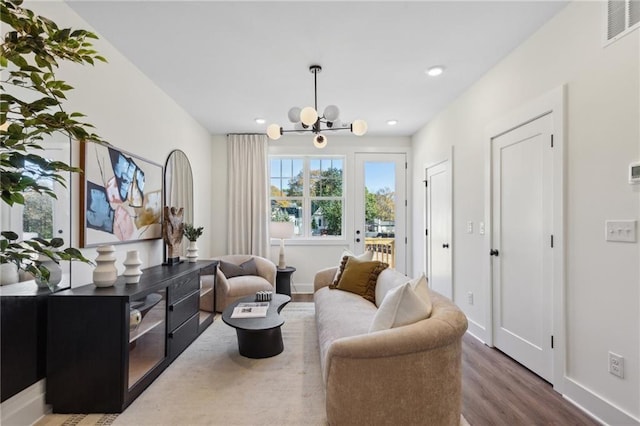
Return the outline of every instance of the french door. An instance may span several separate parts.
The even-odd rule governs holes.
[[[374,251],[374,259],[387,263],[399,272],[406,273],[406,248],[407,244],[406,233],[407,200],[406,195],[406,153],[356,153],[355,158],[355,199],[353,237],[353,246],[356,253],[368,250]]]

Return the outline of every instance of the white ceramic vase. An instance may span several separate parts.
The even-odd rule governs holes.
[[[187,250],[187,256],[188,260],[190,263],[194,263],[197,261],[198,255],[198,249],[196,241],[190,241]]]
[[[117,279],[116,259],[114,255],[115,251],[115,247],[112,245],[102,245],[97,248],[98,255],[96,258],[97,265],[93,272],[93,281],[96,287],[108,287],[113,286]]]
[[[44,266],[49,272],[49,277],[48,282],[40,278],[36,277],[35,280],[36,283],[39,288],[50,288],[52,291],[58,283],[59,284],[62,279],[62,271],[60,265],[48,257],[43,255],[39,255],[38,260],[42,266]]]
[[[126,284],[136,284],[139,282],[141,274],[143,273],[141,269],[142,261],[140,260],[139,253],[136,249],[132,251],[128,251],[124,262],[125,270],[123,274]]]
[[[17,266],[13,263],[4,263],[0,265],[0,285],[11,284],[15,283],[19,281],[19,274]]]

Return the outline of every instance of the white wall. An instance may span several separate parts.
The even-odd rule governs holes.
[[[87,115],[86,120],[94,125],[98,134],[115,146],[163,166],[169,153],[175,149],[183,150],[191,162],[194,178],[194,223],[203,225],[205,229],[204,235],[199,241],[200,255],[206,258],[210,253],[210,240],[212,225],[209,202],[212,191],[211,166],[209,161],[211,149],[211,138],[209,133],[103,38],[95,42],[96,49],[108,60],[108,64],[98,63],[94,66],[81,66],[74,64],[63,64],[58,74],[75,88],[68,96],[67,110],[80,111]],[[90,26],[63,2],[32,2],[27,5],[38,13],[53,19],[60,25],[93,30]],[[160,264],[163,259],[163,243],[161,239],[150,242],[116,245],[116,254],[119,273],[124,271],[123,263],[127,250],[140,250],[143,267]],[[82,264],[75,264],[72,270],[72,286],[84,285],[91,282],[92,267]],[[74,204],[72,208],[73,217],[74,245],[78,247],[79,176],[75,175],[72,187]],[[94,248],[82,250],[85,256],[94,259],[97,254]],[[79,165],[78,145],[74,149],[74,164]]]
[[[639,192],[628,185],[626,175],[629,162],[640,159],[640,83],[640,30],[605,48],[602,44],[603,8],[602,2],[573,2],[547,24],[488,73],[412,138],[414,183],[424,179],[424,165],[445,157],[452,146],[454,151],[453,178],[454,185],[453,250],[454,299],[464,310],[481,339],[488,307],[483,304],[488,295],[485,265],[487,261],[482,235],[465,233],[466,221],[489,221],[484,212],[485,130],[487,125],[522,105],[563,84],[567,84],[566,133],[566,283],[566,374],[562,385],[565,395],[605,421],[614,424],[640,422],[640,280],[638,244],[608,243],[604,241],[604,222],[608,219],[640,219]],[[625,356],[625,379],[618,379],[607,372],[608,350]],[[424,192],[422,186],[414,185],[413,225],[420,226],[424,218]],[[414,240],[414,274],[420,272],[424,261],[424,241]],[[475,305],[467,304],[465,295],[469,290],[475,294]]]
[[[211,254],[214,225],[211,213],[211,195],[216,183],[212,180],[211,153],[211,138],[208,132],[116,50],[103,38],[95,42],[96,49],[109,60],[108,64],[99,63],[94,67],[63,63],[57,75],[75,88],[68,96],[67,111],[80,111],[87,115],[86,121],[95,125],[97,133],[117,147],[164,166],[168,154],[174,149],[182,149],[190,159],[194,177],[194,222],[205,227],[204,235],[198,242],[201,256],[206,257]],[[43,387],[39,386],[19,394],[2,404],[2,423],[24,424],[35,420],[42,414],[43,402],[38,400],[37,390],[43,393]],[[24,5],[36,13],[52,19],[62,27],[93,29],[63,2],[39,2],[31,1]],[[124,271],[123,263],[127,250],[140,250],[143,267],[158,265],[163,261],[162,240],[116,246],[119,274]],[[78,247],[79,180],[77,176],[72,181],[73,246]],[[72,271],[72,285],[76,287],[92,282],[92,267],[82,264],[74,264]],[[83,255],[94,260],[98,253],[92,248],[83,250]],[[78,147],[74,146],[74,164],[79,165]]]
[[[269,141],[269,154],[304,155],[344,155],[346,159],[345,165],[347,184],[346,190],[347,208],[346,217],[351,217],[348,212],[353,210],[353,200],[354,183],[349,173],[353,173],[354,156],[356,152],[409,153],[411,141],[409,137],[382,137],[366,136],[358,137],[351,135],[346,136],[330,135],[328,146],[320,151],[313,146],[311,136],[287,135],[276,141]],[[314,274],[320,269],[338,265],[338,260],[344,248],[352,248],[352,242],[345,239],[332,242],[324,241],[320,243],[288,240],[284,244],[287,264],[298,268],[292,277],[295,292],[311,292]],[[226,188],[227,177],[226,148],[226,136],[216,134],[213,138],[214,146],[212,156],[212,166],[215,170],[214,175],[214,191],[215,202],[212,198],[212,207],[211,216],[216,218],[215,229],[215,241],[212,247],[214,256],[226,254],[227,238],[226,217],[228,216],[226,198],[221,198],[223,188]],[[278,262],[279,244],[274,239],[269,257],[276,263]],[[345,236],[353,235],[353,224],[348,219],[344,231]],[[408,253],[409,265],[411,258]]]

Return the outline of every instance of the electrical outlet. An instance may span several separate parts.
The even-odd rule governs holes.
[[[474,303],[474,296],[473,292],[469,291],[467,294],[467,300],[469,305],[473,305]]]
[[[609,372],[613,375],[617,376],[624,379],[624,359],[622,356],[609,352]]]

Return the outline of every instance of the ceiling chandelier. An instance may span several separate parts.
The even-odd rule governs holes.
[[[308,106],[304,108],[293,107],[289,110],[288,115],[289,120],[295,124],[293,130],[284,130],[279,124],[270,124],[267,129],[267,134],[270,139],[275,140],[279,139],[284,133],[295,132],[302,133],[307,132],[311,132],[315,134],[313,141],[315,148],[324,148],[327,144],[327,136],[321,132],[343,130],[349,130],[354,134],[358,136],[364,135],[367,131],[367,123],[363,120],[354,120],[351,124],[343,123],[339,120],[339,108],[334,105],[330,105],[325,108],[322,116],[319,115],[317,104],[317,74],[323,70],[320,65],[311,65],[309,71],[314,74],[314,107]]]

